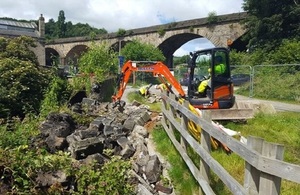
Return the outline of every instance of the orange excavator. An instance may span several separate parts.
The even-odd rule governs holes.
[[[118,81],[118,91],[112,98],[114,102],[119,102],[126,88],[132,72],[148,72],[159,78],[160,82],[171,84],[172,88],[175,88],[181,98],[189,101],[192,106],[201,109],[225,109],[230,108],[234,105],[235,97],[233,94],[233,85],[231,80],[229,60],[229,51],[225,48],[220,47],[218,48],[214,48],[197,51],[193,53],[190,53],[191,57],[188,67],[189,70],[188,85],[187,91],[185,91],[179,82],[178,82],[169,69],[163,62],[157,61],[156,62],[150,61],[128,61],[123,65]],[[207,80],[208,85],[203,95],[199,96],[198,87],[203,80]],[[216,68],[216,59],[220,58],[223,65],[223,71],[221,75]],[[172,92],[172,90],[168,87],[168,91]]]

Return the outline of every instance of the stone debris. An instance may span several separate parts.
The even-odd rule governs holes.
[[[90,116],[94,116],[94,120],[87,126],[77,126],[70,115],[66,113],[50,113],[46,120],[42,122],[39,128],[45,144],[48,148],[50,152],[55,152],[59,150],[70,152],[72,157],[76,160],[86,164],[95,161],[101,165],[110,160],[104,153],[104,149],[111,149],[114,155],[118,155],[125,159],[132,159],[132,172],[138,182],[136,189],[138,194],[169,194],[174,193],[171,186],[164,186],[159,182],[162,177],[164,166],[161,162],[156,154],[149,154],[147,143],[149,134],[146,128],[144,127],[146,123],[152,120],[159,120],[160,118],[151,119],[151,113],[148,107],[135,101],[131,104],[125,105],[123,109],[117,108],[121,105],[106,102],[100,103],[93,99],[83,98],[81,103],[78,102],[73,105],[72,111],[81,114],[87,114]],[[53,178],[52,173],[41,173],[38,178],[40,186],[45,187],[50,185],[54,181],[61,182],[66,182],[63,174],[56,180]],[[152,99],[150,101],[158,101]]]

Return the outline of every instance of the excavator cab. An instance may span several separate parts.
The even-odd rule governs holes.
[[[226,48],[218,47],[219,48],[214,48],[197,51],[190,54],[191,58],[189,64],[189,81],[188,85],[187,98],[192,105],[197,108],[202,109],[225,109],[230,108],[234,105],[235,99],[233,92],[233,85],[231,79],[229,59],[229,52]],[[204,85],[206,89],[200,93],[201,89],[203,90]]]

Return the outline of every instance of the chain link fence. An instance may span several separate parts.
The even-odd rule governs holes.
[[[231,66],[231,73],[233,82],[237,87],[241,86],[249,88],[249,97],[256,97],[259,93],[259,97],[266,98],[283,99],[283,100],[300,102],[300,64],[273,64],[271,65],[257,65],[253,66],[243,65],[235,65]]]
[[[295,101],[300,103],[300,64],[276,64],[272,65],[257,65],[253,66],[245,65],[232,65],[231,70],[232,80],[237,90],[240,88],[244,90],[248,90],[247,94],[250,98],[257,97],[269,99],[270,98],[287,100],[288,101]],[[129,83],[140,85],[152,83],[153,84],[159,84],[160,82],[158,78],[153,77],[153,73],[143,72],[134,72],[132,75]],[[180,66],[176,66],[174,69],[170,69],[177,81],[181,83],[185,79],[187,79],[188,72],[188,68],[185,64]]]

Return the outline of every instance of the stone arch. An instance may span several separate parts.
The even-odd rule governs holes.
[[[59,59],[60,61],[60,57],[61,55],[59,53],[59,52],[52,48],[45,48],[46,62],[46,66],[51,66],[53,65],[58,64],[60,63]]]
[[[88,50],[88,46],[84,45],[77,45],[75,46],[67,53],[63,64],[66,65],[73,65],[77,66],[78,64],[78,60],[82,54]]]
[[[182,34],[178,34],[171,36],[163,41],[162,43],[158,45],[158,47],[166,58],[166,64],[170,67],[172,67],[173,63],[173,55],[176,50],[186,43],[194,39],[199,38],[203,38],[203,36],[197,34],[189,33],[180,33]]]

